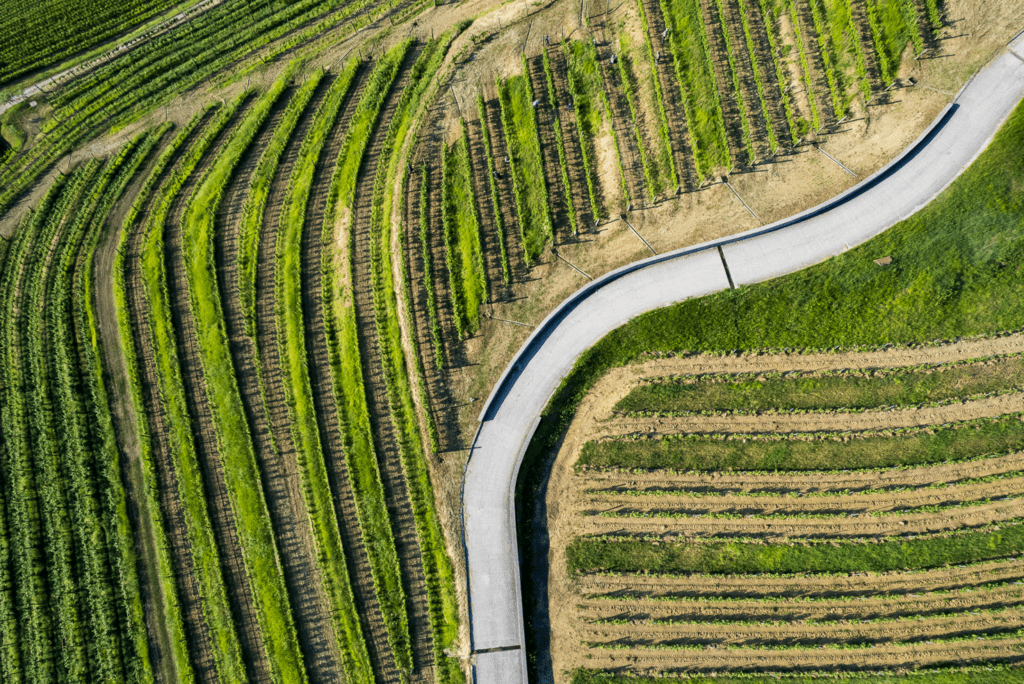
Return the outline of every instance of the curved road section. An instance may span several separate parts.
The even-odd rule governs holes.
[[[920,138],[883,169],[829,202],[775,224],[631,264],[605,275],[570,296],[538,326],[501,377],[485,405],[464,476],[463,493],[464,542],[468,571],[473,680],[478,684],[526,684],[526,658],[514,506],[514,490],[519,467],[543,409],[578,357],[605,335],[641,313],[738,285],[755,283],[803,269],[865,241],[919,210],[945,188],[980,154],[1024,95],[1024,37],[1021,33],[1003,53],[973,78]]]

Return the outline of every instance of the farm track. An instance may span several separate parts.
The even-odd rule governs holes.
[[[270,668],[242,550],[237,536],[236,523],[224,474],[198,347],[198,335],[192,311],[182,243],[181,222],[187,201],[214,160],[218,151],[252,104],[251,100],[235,114],[234,120],[219,133],[172,203],[165,228],[165,254],[168,278],[167,291],[180,362],[185,396],[189,411],[199,465],[202,470],[208,508],[222,568],[227,592],[248,675],[253,682],[271,682]]]
[[[402,463],[385,383],[383,364],[376,325],[371,270],[370,243],[372,239],[371,208],[374,183],[389,122],[395,114],[402,90],[409,84],[412,65],[422,50],[422,43],[409,50],[386,97],[366,150],[356,187],[352,227],[354,244],[353,273],[353,288],[363,370],[375,447],[391,519],[407,602],[414,671],[410,679],[413,683],[433,681],[433,648],[426,588],[414,514]]]
[[[1007,560],[982,562],[970,565],[941,568],[918,572],[902,571],[830,575],[758,576],[756,582],[752,582],[753,575],[708,575],[694,574],[661,577],[631,574],[611,575],[583,575],[574,580],[576,589],[583,598],[604,595],[642,599],[666,597],[690,598],[701,597],[724,597],[753,599],[757,597],[810,597],[815,598],[874,597],[880,595],[898,595],[902,598],[913,597],[926,592],[963,590],[992,583],[1021,581],[1024,577],[1024,559],[1014,558]]]
[[[649,474],[621,474],[587,470],[580,474],[586,481],[582,488],[601,492],[595,496],[615,495],[616,491],[654,489],[686,489],[696,491],[737,492],[748,491],[786,493],[795,492],[803,493],[902,487],[919,487],[971,477],[981,477],[1024,469],[1024,451],[1006,455],[951,464],[925,465],[907,469],[894,468],[880,473],[871,471],[787,473],[763,472],[732,474],[727,472],[675,474],[663,471],[653,471]]]
[[[586,174],[577,129],[575,109],[568,108],[571,98],[567,77],[568,69],[563,51],[556,46],[548,50],[558,105],[554,116],[560,118],[561,126],[570,181],[573,187],[573,200],[576,205],[579,232],[585,232],[589,229],[595,229],[597,221],[590,206]]]
[[[142,213],[126,245],[125,266],[125,284],[133,338],[130,342],[138,364],[145,416],[150,428],[152,452],[162,515],[174,562],[177,588],[186,633],[189,637],[188,647],[195,676],[198,682],[217,682],[218,678],[212,652],[211,641],[194,569],[192,552],[176,477],[166,413],[161,397],[145,287],[141,266],[142,250],[145,239],[144,225],[153,208],[153,198]],[[150,602],[160,600],[156,577],[150,579],[155,589],[148,597],[147,616],[157,609]],[[170,164],[158,180],[156,188],[161,187],[175,167]],[[203,126],[198,126],[183,150],[192,145],[201,133]],[[161,658],[171,658],[170,654],[161,652]],[[156,572],[156,568],[148,568],[147,575]]]
[[[724,117],[729,145],[730,160],[733,168],[746,166],[747,157],[745,148],[740,106],[734,89],[720,22],[717,9],[713,0],[698,0],[701,14],[704,19],[714,77],[720,95],[719,99]],[[745,100],[744,105],[749,105]]]
[[[546,76],[540,55],[527,59],[527,77],[530,82],[534,99],[540,103],[533,109],[536,120],[544,168],[544,181],[547,187],[548,199],[552,213],[554,244],[562,244],[571,239],[571,228],[569,223],[565,192],[563,185],[554,127],[555,114],[548,99]]]
[[[262,395],[259,362],[254,341],[246,332],[246,323],[240,300],[238,262],[239,231],[243,206],[248,194],[250,181],[263,151],[271,139],[295,89],[291,88],[283,93],[227,186],[217,219],[216,244],[220,292],[231,354],[262,480],[307,670],[312,682],[333,682],[342,679],[341,658],[329,616],[330,608],[315,559],[315,548],[305,506],[295,480],[294,455],[282,453],[273,433],[270,417]]]
[[[321,282],[322,227],[335,159],[339,156],[344,138],[372,69],[367,65],[362,68],[350,88],[334,126],[327,137],[314,175],[302,239],[302,297],[304,314],[306,354],[321,443],[331,487],[348,568],[359,613],[377,682],[397,683],[400,678],[387,637],[387,632],[375,590],[366,549],[355,505],[332,385],[332,376],[322,309]]]
[[[937,593],[918,596],[888,597],[867,597],[856,599],[826,599],[799,602],[781,601],[745,601],[741,600],[705,601],[686,599],[666,601],[625,598],[621,600],[593,599],[580,602],[581,617],[586,620],[605,620],[625,618],[639,620],[679,619],[711,622],[717,620],[744,621],[774,620],[788,622],[838,620],[864,620],[985,610],[1022,605],[1024,601],[1024,588],[1018,585],[1009,584],[997,588]]]
[[[904,408],[845,413],[810,412],[803,414],[786,414],[686,416],[660,418],[618,417],[595,430],[594,435],[660,435],[715,432],[736,433],[841,432],[938,425],[972,419],[991,417],[1024,411],[1024,393],[1012,393],[962,401],[929,408]]]
[[[618,70],[611,67],[608,60],[614,47],[602,54],[602,47],[614,46],[614,42],[609,40],[607,28],[602,24],[601,34],[602,38],[596,47],[597,60],[611,109],[613,134],[617,139],[621,157],[622,167],[629,193],[629,202],[639,207],[645,205],[647,200],[644,171],[635,133],[632,129],[632,121],[623,85],[620,80]]]
[[[652,48],[662,55],[662,63],[655,65],[661,89],[673,152],[681,189],[692,190],[699,186],[685,111],[681,98],[680,86],[676,78],[672,58],[671,48],[663,34],[666,28],[658,0],[640,0],[643,4],[648,23]]]
[[[760,672],[840,670],[847,671],[905,669],[951,665],[964,666],[996,662],[1019,662],[1024,639],[1008,638],[999,640],[970,642],[969,649],[961,642],[896,646],[885,644],[874,648],[846,650],[834,649],[780,650],[754,648],[734,650],[710,647],[696,650],[594,650],[588,668],[615,670],[625,668],[642,675],[648,667],[652,675],[669,669],[688,673],[703,674],[725,670]]]
[[[712,625],[701,619],[692,624],[653,624],[649,622],[635,622],[627,624],[597,624],[585,622],[581,629],[581,635],[585,641],[596,644],[674,644],[679,643],[750,646],[780,646],[851,642],[858,643],[925,642],[931,639],[981,634],[992,634],[1018,629],[1024,621],[1024,615],[1019,608],[1008,608],[996,617],[986,613],[957,615],[953,617],[933,617],[925,619],[863,624],[822,625],[801,623],[752,625],[739,622]],[[773,619],[767,616],[759,616],[766,621]]]

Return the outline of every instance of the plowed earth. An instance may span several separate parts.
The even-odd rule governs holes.
[[[574,467],[585,442],[629,436],[656,440],[665,434],[727,434],[871,431],[1000,416],[1023,410],[1024,398],[1015,392],[924,408],[872,409],[857,413],[750,413],[648,418],[613,413],[615,404],[645,379],[690,375],[890,368],[976,359],[1018,352],[1024,341],[1018,333],[923,346],[840,353],[786,353],[660,358],[609,372],[582,403],[562,442],[547,491],[549,541],[547,589],[553,673],[584,667],[641,673],[783,672],[818,670],[903,669],[1021,659],[1017,631],[1024,627],[1024,563],[1017,557],[972,565],[889,572],[821,575],[716,575],[584,574],[568,568],[565,548],[582,535],[607,535],[687,542],[741,539],[754,544],[780,544],[803,540],[862,544],[901,538],[921,539],[1010,522],[1024,514],[1023,453],[994,454],[969,461],[889,468],[845,470],[840,461],[829,471],[724,471],[692,472]]]

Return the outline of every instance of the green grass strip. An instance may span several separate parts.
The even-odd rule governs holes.
[[[250,181],[250,185],[243,208],[239,229],[238,274],[241,307],[245,316],[247,334],[255,340],[256,328],[256,307],[257,271],[260,236],[270,189],[283,153],[301,116],[319,83],[320,78],[309,78],[296,90],[287,107],[267,146],[263,151]]]
[[[479,329],[481,308],[488,296],[486,275],[480,229],[472,183],[472,171],[468,147],[468,133],[464,119],[460,121],[463,135],[450,146],[445,147],[442,156],[442,203],[443,233],[450,286],[450,291],[457,332],[460,338],[468,337]]]
[[[486,106],[482,95],[477,95],[477,104],[481,134],[487,162],[489,186],[501,260],[503,281],[507,285],[511,285],[511,270],[508,256],[507,239],[503,216],[501,209],[500,195],[496,175],[496,169],[488,124]],[[425,178],[423,187],[427,187],[429,180]],[[421,222],[424,217],[421,201]],[[421,223],[421,233],[424,225]],[[433,287],[429,283],[428,288]],[[429,244],[424,241],[424,245]],[[425,256],[424,261],[428,261]]]
[[[668,38],[677,80],[680,88],[698,176],[701,181],[712,174],[715,167],[730,167],[730,154],[720,96],[714,74],[709,42],[700,6],[697,0],[660,0],[663,16],[669,33]]]
[[[139,229],[139,214],[154,192],[157,181],[205,116],[205,112],[200,112],[191,119],[167,145],[156,160],[123,223],[113,269],[113,285],[120,343],[128,381],[128,389],[133,410],[139,449],[138,467],[142,488],[139,493],[140,527],[144,526],[153,535],[155,557],[147,557],[143,561],[156,582],[161,601],[155,602],[158,618],[158,634],[153,637],[170,651],[167,656],[173,675],[184,684],[194,682],[181,607],[176,585],[170,540],[167,535],[160,506],[159,486],[153,456],[152,434],[146,414],[138,360],[133,343],[133,324],[130,314],[126,284],[125,263],[128,242],[133,232]],[[165,136],[173,124],[167,123],[157,133]]]
[[[615,410],[633,412],[689,413],[707,411],[737,411],[752,412],[779,409],[819,410],[840,409],[864,409],[893,406],[917,405],[1020,389],[1024,382],[1024,358],[1013,356],[980,363],[966,363],[882,371],[857,371],[823,375],[811,374],[783,377],[779,374],[753,377],[704,377],[691,382],[685,380],[647,383],[638,386],[616,404]]]
[[[346,133],[333,170],[322,232],[322,296],[324,301],[325,327],[332,372],[332,384],[348,469],[361,531],[396,666],[403,673],[410,671],[413,663],[406,600],[392,528],[374,445],[362,365],[357,314],[352,280],[355,232],[355,193],[359,172],[386,98],[410,47],[406,40],[385,53],[369,76]],[[375,680],[368,654],[364,652],[350,664],[350,668],[359,667],[358,678],[367,684]],[[343,238],[344,250],[338,247]]]
[[[208,510],[202,474],[194,441],[193,428],[186,398],[167,284],[168,276],[164,244],[164,229],[172,203],[204,154],[231,119],[239,103],[237,99],[216,113],[199,138],[179,160],[156,197],[147,224],[141,263],[153,349],[161,399],[165,411],[171,452],[174,458],[178,494],[187,528],[195,575],[203,602],[205,616],[210,634],[213,660],[219,674],[228,679],[246,677],[240,645],[227,595],[216,541]]]
[[[561,180],[566,206],[567,214],[573,235],[578,235],[578,227],[576,210],[573,201],[573,196],[560,117],[558,113],[558,101],[550,59],[547,46],[543,46],[542,58],[549,103],[553,111],[553,126],[558,154]]]
[[[948,427],[907,429],[860,433],[854,436],[831,433],[813,433],[811,441],[804,441],[805,435],[717,435],[697,434],[670,436],[657,440],[608,440],[585,443],[577,466],[631,468],[647,470],[668,468],[679,470],[752,470],[791,471],[894,467],[967,460],[991,454],[1010,453],[1024,449],[1024,424],[1019,413],[1008,416],[956,423]]]
[[[591,209],[595,222],[608,216],[600,201],[596,168],[595,138],[601,133],[603,121],[599,104],[594,95],[603,91],[603,83],[596,57],[596,52],[592,43],[585,41],[563,41],[562,48],[567,64],[567,80],[574,112]]]
[[[908,43],[913,43],[916,53],[923,51],[923,40],[918,26],[916,5],[912,0],[866,0],[866,7],[877,59],[883,80],[887,86],[892,84],[898,73],[903,51]]]
[[[499,79],[497,84],[504,132],[512,177],[521,237],[526,265],[531,266],[540,255],[546,243],[554,240],[553,225],[535,112],[532,105],[534,97],[524,60],[524,73],[503,80]]]
[[[768,146],[769,154],[773,154],[778,150],[778,145],[767,100],[765,84],[751,30],[750,20],[743,0],[737,0],[737,7],[740,18],[747,50],[756,87],[758,98],[768,140]],[[788,97],[783,97],[784,108],[789,106]],[[787,108],[786,115],[788,120],[791,116]]]
[[[823,64],[833,106],[834,115],[837,120],[846,117],[848,101],[845,92],[846,88],[834,41],[826,23],[825,9],[822,5],[822,0],[808,0],[820,55]]]
[[[434,78],[454,40],[469,23],[464,21],[436,40],[428,42],[411,71],[409,83],[403,90],[383,143],[374,184],[370,249],[375,321],[391,415],[414,514],[427,592],[437,682],[441,684],[457,684],[465,679],[458,660],[444,654],[458,639],[459,613],[452,565],[446,550],[445,540],[435,506],[420,424],[403,346],[394,273],[405,273],[402,250],[392,251],[393,231],[401,227],[393,222],[394,194],[391,190],[406,163],[403,158],[414,146],[410,132],[438,88]],[[412,365],[421,396],[425,396],[422,368],[413,361]],[[430,411],[425,409],[425,420],[432,445],[436,443],[436,427],[432,427]],[[406,325],[412,326],[407,314]]]
[[[220,297],[214,241],[216,214],[226,187],[240,161],[259,132],[292,75],[288,69],[249,109],[217,153],[212,165],[188,200],[181,222],[182,240],[192,315],[196,329],[206,395],[209,402],[227,489],[235,521],[235,528],[241,549],[273,680],[277,682],[303,682],[307,678],[269,512],[264,494],[254,446],[235,371]],[[244,92],[230,107],[239,107],[250,96]]]
[[[691,573],[713,574],[787,575],[813,573],[887,572],[900,570],[937,568],[949,565],[963,565],[1019,554],[1024,547],[1024,526],[1016,525],[993,531],[957,533],[949,536],[868,543],[837,543],[827,542],[792,545],[739,542],[690,543],[631,540],[606,541],[598,538],[576,538],[567,548],[567,566],[573,572],[608,571],[612,572]]]

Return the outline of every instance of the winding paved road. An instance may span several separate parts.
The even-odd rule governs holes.
[[[1020,35],[970,82],[918,140],[882,170],[829,202],[777,223],[723,239],[661,255],[620,268],[585,286],[567,299],[541,323],[513,359],[485,404],[464,476],[463,489],[464,548],[468,565],[471,648],[473,653],[473,677],[475,684],[526,684],[527,671],[514,506],[514,490],[520,463],[546,404],[577,358],[606,334],[644,312],[739,285],[755,283],[803,269],[865,241],[919,210],[945,188],[981,153],[1024,94],[1024,34]]]

